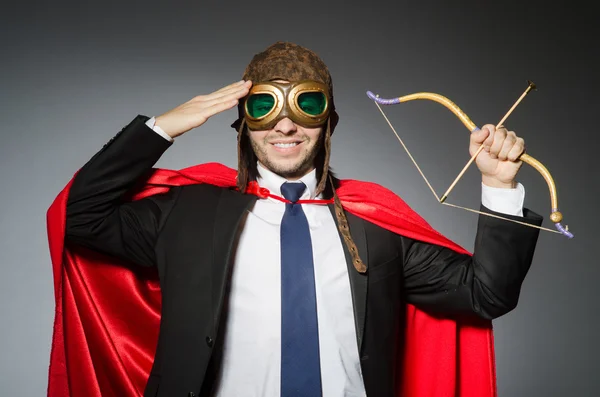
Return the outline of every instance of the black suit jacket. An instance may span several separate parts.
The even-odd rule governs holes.
[[[218,368],[221,338],[219,334],[231,265],[230,257],[235,248],[240,223],[257,198],[236,191],[203,184],[173,188],[167,193],[132,202],[122,199],[147,174],[170,144],[144,124],[148,117],[138,116],[102,148],[76,175],[70,191],[67,207],[66,236],[68,241],[142,265],[157,267],[162,291],[162,313],[157,351],[144,396],[179,397],[209,395]],[[393,396],[396,387],[403,326],[403,303],[408,302],[443,316],[477,316],[492,320],[516,307],[521,286],[532,260],[539,230],[486,216],[480,216],[473,256],[460,254],[448,249],[400,236],[347,213],[351,234],[368,269],[366,275],[355,271],[349,252],[345,248],[352,294],[357,341],[367,395],[380,397]],[[523,218],[512,217],[539,226],[543,218],[526,209]]]

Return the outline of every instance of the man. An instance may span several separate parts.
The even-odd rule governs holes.
[[[337,123],[331,77],[323,61],[310,50],[290,43],[277,43],[253,57],[242,80],[208,95],[199,96],[153,119],[139,115],[78,172],[67,193],[65,236],[70,245],[82,246],[125,261],[126,265],[157,268],[162,300],[158,340],[144,396],[394,396],[409,379],[401,379],[403,343],[405,303],[412,304],[436,316],[492,320],[515,308],[522,283],[530,266],[539,230],[485,216],[480,217],[473,257],[430,232],[398,233],[346,210],[349,201],[344,186],[329,170],[331,136]],[[207,118],[238,105],[239,116],[237,121],[239,165],[234,183],[202,183],[171,187],[166,192],[132,200],[129,193],[152,172],[151,168],[177,137],[205,123]],[[542,217],[521,208],[524,190],[514,181],[520,165],[516,160],[524,149],[524,141],[505,129],[487,125],[471,136],[471,154],[482,144],[487,148],[476,158],[483,182],[483,210],[538,225]],[[400,217],[425,230],[430,230],[406,209]],[[105,328],[138,321],[135,311],[129,319],[112,319]],[[109,378],[106,368],[96,368],[97,378]],[[363,194],[391,194],[381,189]],[[363,183],[361,189],[380,189]]]

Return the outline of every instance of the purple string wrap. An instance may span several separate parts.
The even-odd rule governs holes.
[[[575,236],[564,227],[562,225],[560,222],[556,222],[558,223],[555,223],[555,228],[556,226],[557,230],[561,232],[561,233],[569,238],[573,238]],[[553,208],[552,211],[552,213],[559,212],[558,208]]]
[[[399,98],[395,98],[387,99],[381,98],[371,92],[372,91],[367,91],[367,95],[369,98],[382,105],[386,105],[399,104],[400,102]]]

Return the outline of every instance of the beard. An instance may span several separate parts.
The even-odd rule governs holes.
[[[315,166],[315,159],[317,158],[322,147],[322,138],[325,134],[320,134],[318,139],[313,143],[307,136],[303,142],[307,147],[294,159],[278,159],[269,156],[267,149],[271,145],[266,138],[260,143],[250,139],[251,146],[259,162],[268,169],[284,178],[289,180],[298,179],[310,172]]]

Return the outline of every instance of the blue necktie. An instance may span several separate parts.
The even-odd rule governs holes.
[[[303,183],[285,183],[281,186],[281,192],[292,204],[287,203],[281,224],[281,334],[281,397],[313,397],[322,395],[316,298],[314,274],[313,254],[308,222],[301,205],[296,203],[306,188]]]

